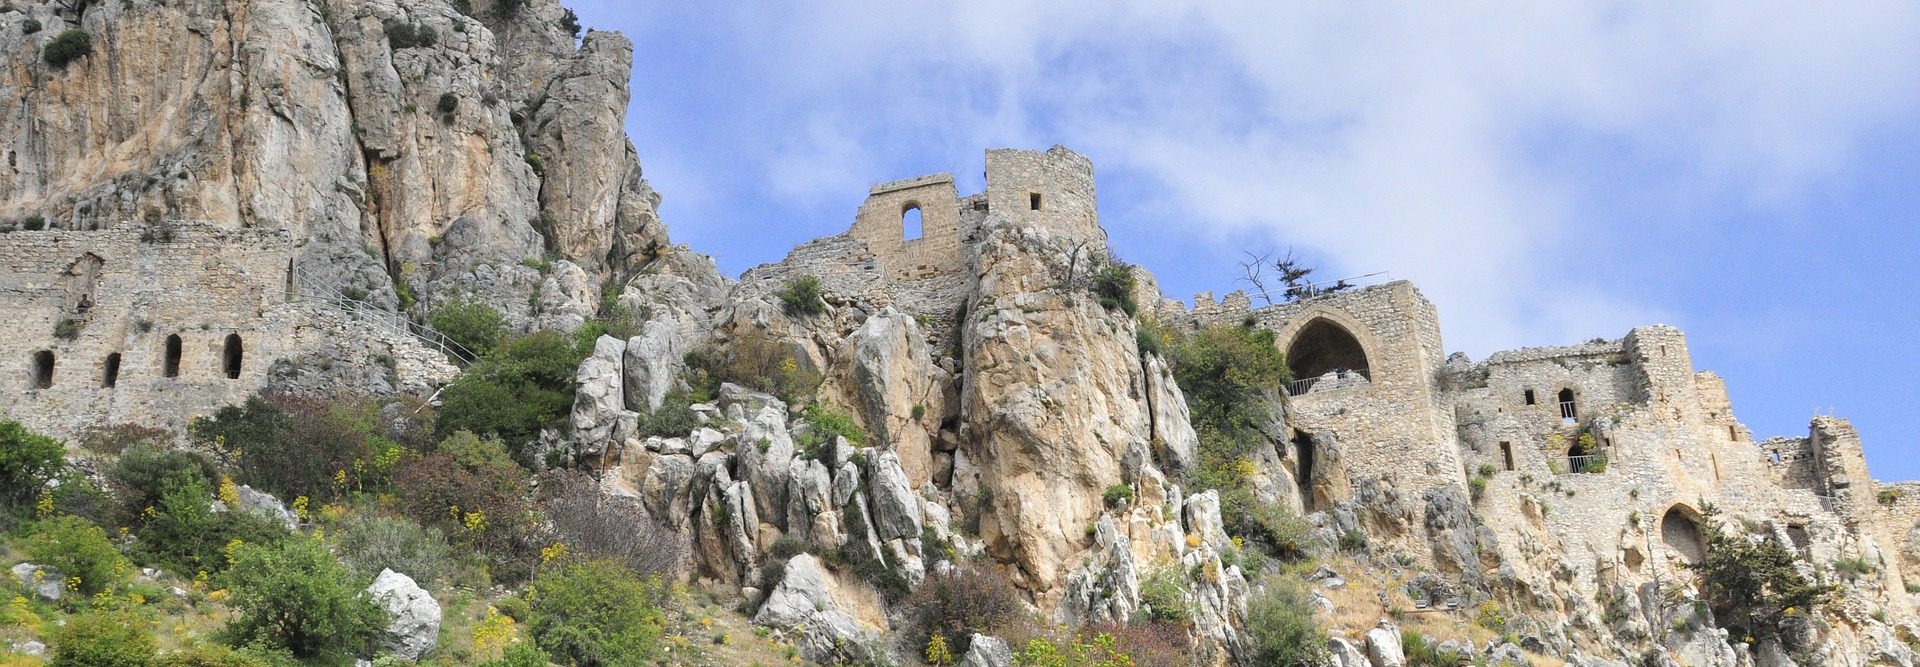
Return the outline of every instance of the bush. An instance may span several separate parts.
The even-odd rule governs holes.
[[[424,527],[404,517],[358,514],[347,519],[332,531],[332,543],[342,562],[359,578],[371,580],[383,569],[390,569],[409,576],[423,587],[432,588],[447,577],[454,569],[453,555],[443,533],[437,529]]]
[[[505,341],[443,389],[436,433],[443,436],[462,430],[506,440],[517,461],[532,468],[537,463],[528,444],[535,442],[542,428],[561,428],[572,409],[576,369],[584,357],[567,337],[559,332],[544,331]]]
[[[135,613],[124,611],[94,611],[70,618],[54,637],[49,667],[148,667],[153,662],[156,650],[153,634],[145,619]]]
[[[215,498],[206,485],[196,477],[182,477],[176,485],[169,488],[151,512],[142,511],[134,549],[143,561],[157,563],[183,576],[192,576],[200,572],[217,573],[225,570],[229,564],[227,549],[235,540],[249,544],[274,544],[285,538],[287,533],[282,524],[254,513],[241,511],[213,512],[209,506]]]
[[[437,104],[438,111],[443,114],[452,114],[458,110],[460,102],[459,97],[452,92],[442,93]]]
[[[29,35],[38,33],[43,27],[42,23],[36,19],[32,18],[28,18],[23,21],[21,29],[23,35]]]
[[[542,573],[535,581],[530,597],[533,619],[529,629],[537,645],[560,663],[585,667],[636,667],[652,664],[665,618],[657,607],[664,599],[665,591],[654,579],[644,578],[609,560],[568,560]]]
[[[651,516],[638,500],[606,494],[592,474],[580,472],[558,472],[544,477],[540,487],[549,494],[541,513],[551,524],[557,540],[568,548],[569,553],[617,562],[629,570],[665,579],[679,572],[690,549],[685,536]]]
[[[1270,416],[1271,394],[1291,378],[1283,354],[1279,351],[1271,331],[1238,326],[1214,325],[1176,342],[1173,348],[1173,369],[1177,383],[1186,395],[1196,428],[1210,427],[1232,435],[1260,425]]]
[[[722,383],[731,383],[774,394],[791,404],[810,398],[823,379],[817,373],[800,369],[798,354],[762,329],[751,327],[735,334],[731,344],[722,349],[706,348],[687,353],[685,360],[689,374],[689,383],[696,389],[695,397],[716,395]]]
[[[371,650],[387,625],[386,612],[364,591],[370,580],[357,577],[335,560],[323,544],[311,538],[290,539],[276,546],[244,545],[234,550],[232,569],[224,576],[236,615],[226,629],[229,639],[238,644],[255,644],[287,651],[304,660],[346,661]]]
[[[92,53],[92,37],[83,30],[75,28],[66,30],[49,42],[43,52],[44,61],[55,68],[63,68],[73,61],[86,56]]]
[[[1184,623],[1192,617],[1187,601],[1181,574],[1177,567],[1155,569],[1141,582],[1140,601],[1145,606],[1144,615],[1148,620],[1161,622]]]
[[[1787,610],[1794,609],[1810,614],[1832,596],[1833,587],[1807,580],[1795,567],[1796,557],[1783,546],[1771,540],[1753,541],[1742,535],[1728,533],[1717,519],[1718,511],[1710,506],[1705,509],[1704,525],[1707,541],[1705,559],[1689,566],[1700,573],[1706,599],[1714,606],[1717,616],[1731,628],[1742,628],[1749,634],[1765,638],[1779,636],[1782,622],[1789,616]]]
[[[484,663],[482,667],[547,667],[551,660],[550,656],[535,645],[527,642],[519,642],[507,647],[500,659]]]
[[[701,425],[698,414],[691,408],[692,400],[685,391],[674,389],[664,396],[661,406],[650,414],[643,412],[639,415],[637,433],[641,437],[657,436],[662,437],[684,437],[691,433]]]
[[[433,47],[437,42],[437,33],[429,27],[423,25],[394,20],[390,20],[384,24],[384,30],[389,41],[391,48],[395,50],[414,48]]]
[[[971,637],[974,633],[993,635],[1013,627],[1023,619],[1025,612],[1019,593],[1001,572],[989,566],[966,566],[944,573],[932,572],[906,599],[902,607],[916,629],[943,636],[956,655],[964,655],[968,649]],[[927,637],[918,637],[918,644],[925,645]]]
[[[233,461],[240,482],[289,499],[304,496],[324,502],[341,499],[350,492],[382,489],[402,448],[382,431],[375,405],[346,401],[338,402],[281,394],[265,394],[249,398],[242,406],[224,406],[210,418],[196,419],[189,428],[196,441]]]
[[[851,444],[857,446],[865,442],[866,434],[851,415],[833,410],[816,403],[808,405],[802,413],[808,427],[795,436],[795,444],[805,458],[824,461],[832,453],[831,448],[837,437],[844,438]]]
[[[1092,290],[1102,306],[1108,310],[1120,310],[1130,316],[1136,314],[1138,307],[1134,294],[1136,279],[1132,266],[1112,258],[1094,267],[1092,277]]]
[[[1315,626],[1311,604],[1295,583],[1272,582],[1249,600],[1245,631],[1252,664],[1294,667],[1308,667],[1321,664],[1327,657],[1327,637]]]
[[[1116,484],[1107,487],[1103,494],[1103,501],[1105,506],[1111,508],[1120,507],[1132,503],[1134,498],[1134,491],[1131,486],[1124,484]]]
[[[206,644],[167,654],[153,663],[154,667],[283,667],[294,667],[291,657],[284,654],[269,654],[253,649],[235,649],[215,644]]]
[[[783,312],[792,317],[803,317],[821,314],[826,311],[818,277],[808,275],[804,275],[789,280],[776,295],[782,303]]]
[[[203,491],[214,487],[219,479],[219,473],[213,462],[205,456],[195,452],[167,448],[158,444],[142,442],[127,449],[105,472],[110,485],[121,502],[120,521],[123,526],[138,520],[147,508],[159,506],[168,493],[190,483],[196,483]]]
[[[473,355],[463,360],[469,362],[486,355],[495,347],[506,331],[505,319],[499,311],[485,304],[474,301],[455,301],[440,305],[427,315],[427,325],[451,339]]]
[[[81,331],[80,322],[72,318],[62,318],[56,325],[53,331],[53,336],[58,339],[67,341],[71,341],[77,339]]]
[[[40,214],[31,214],[21,219],[19,224],[21,230],[28,231],[40,231],[46,229],[47,225],[45,217]]]
[[[450,456],[461,465],[471,470],[482,471],[501,471],[510,469],[518,466],[504,444],[497,439],[482,438],[468,431],[456,431],[439,442],[435,449]]]
[[[64,468],[64,447],[58,440],[34,433],[16,421],[0,421],[0,514],[15,516],[35,502],[50,482],[57,478]]]
[[[494,577],[508,581],[524,578],[537,546],[532,532],[528,489],[531,475],[518,465],[494,463],[476,466],[464,465],[444,451],[403,461],[395,476],[395,487],[407,490],[397,500],[402,512],[422,525],[441,529],[454,545],[477,548],[490,558]]]
[[[81,518],[70,516],[58,516],[35,523],[22,545],[25,556],[34,563],[51,567],[67,577],[69,589],[86,596],[110,590],[124,583],[132,570],[132,565],[118,550],[100,527]]]
[[[563,31],[576,38],[579,36],[582,30],[582,26],[576,13],[571,9],[566,9],[563,14],[560,20],[560,26]]]

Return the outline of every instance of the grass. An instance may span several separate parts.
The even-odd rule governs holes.
[[[1338,590],[1318,589],[1334,603],[1335,611],[1331,617],[1317,617],[1329,635],[1362,644],[1366,631],[1375,627],[1382,617],[1378,595],[1384,585],[1390,606],[1397,611],[1414,610],[1413,601],[1405,594],[1407,577],[1377,574],[1382,568],[1368,566],[1347,555],[1335,555],[1312,563],[1303,569],[1295,568],[1289,574],[1309,572],[1319,565],[1325,565],[1345,576],[1348,585]],[[1449,640],[1467,640],[1479,647],[1500,636],[1493,631],[1473,623],[1475,610],[1467,605],[1457,612],[1399,613],[1394,620],[1403,633],[1414,632],[1437,644]],[[1530,664],[1539,667],[1564,667],[1564,660],[1528,653]]]

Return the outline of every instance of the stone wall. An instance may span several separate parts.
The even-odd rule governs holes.
[[[324,349],[330,377],[348,377],[345,366],[357,364],[372,368],[357,387],[315,386],[328,389],[428,390],[456,370],[412,339],[387,332],[328,308],[289,300],[291,243],[283,230],[225,229],[198,223],[177,222],[151,226],[124,225],[97,231],[16,232],[0,235],[0,255],[10,258],[0,275],[0,307],[10,315],[0,326],[0,358],[11,371],[0,375],[0,412],[45,432],[70,438],[93,426],[132,422],[180,429],[189,418],[244,399],[272,382],[271,369],[278,363]]]

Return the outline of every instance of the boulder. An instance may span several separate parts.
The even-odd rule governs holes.
[[[571,416],[574,438],[583,454],[597,454],[603,452],[611,439],[624,407],[622,360],[627,344],[619,339],[602,335],[595,343],[593,353],[581,363],[576,373],[576,394]]]
[[[970,637],[968,649],[957,664],[957,667],[1013,667],[1013,653],[1005,641],[999,638],[975,633]]]
[[[1146,393],[1152,425],[1152,433],[1155,457],[1169,472],[1178,473],[1191,469],[1197,459],[1198,437],[1190,422],[1190,413],[1183,393],[1173,378],[1171,370],[1157,355],[1144,355],[1144,377],[1147,389]]]
[[[1376,667],[1406,667],[1407,663],[1402,644],[1402,637],[1397,627],[1389,621],[1382,619],[1376,628],[1369,630],[1365,635],[1368,659]]]
[[[902,539],[920,539],[922,524],[918,501],[914,494],[906,472],[902,468],[900,457],[893,451],[881,451],[869,457],[868,489],[874,523],[881,540]]]
[[[1187,497],[1184,504],[1183,513],[1188,533],[1199,537],[1203,545],[1211,548],[1217,553],[1224,553],[1231,545],[1231,541],[1224,528],[1218,491],[1210,490]]]
[[[436,649],[442,618],[441,606],[408,576],[389,570],[383,570],[367,590],[377,604],[384,608],[388,617],[388,628],[381,641],[381,647],[396,657],[411,661],[418,661]]]
[[[802,553],[786,561],[784,579],[770,593],[752,621],[756,625],[783,630],[798,629],[800,634],[795,643],[807,659],[823,663],[833,663],[840,655],[843,647],[867,644],[879,635],[878,629],[861,623],[843,607],[851,591],[844,591],[838,579],[824,569],[812,555]]]
[[[684,362],[684,352],[676,326],[668,320],[652,319],[644,324],[640,334],[628,339],[623,356],[624,390],[624,401],[626,409],[649,414],[661,407],[667,393],[674,388]]]
[[[299,521],[297,515],[281,503],[278,498],[268,493],[256,490],[246,485],[237,486],[238,503],[241,510],[274,520],[290,530],[298,529]]]
[[[12,566],[11,572],[20,585],[42,599],[53,601],[60,601],[65,593],[65,576],[57,570],[47,566],[42,566],[24,562]]]
[[[1529,667],[1530,663],[1523,649],[1513,643],[1502,643],[1492,647],[1488,652],[1487,664],[1491,667]]]
[[[1361,650],[1345,639],[1336,637],[1328,639],[1328,667],[1373,667],[1373,665]]]

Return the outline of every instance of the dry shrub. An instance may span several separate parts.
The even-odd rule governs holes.
[[[689,353],[686,358],[692,384],[707,396],[716,395],[721,383],[731,383],[774,394],[791,403],[809,397],[823,380],[818,373],[801,368],[797,354],[784,342],[757,327],[746,327],[735,333],[730,343],[723,348],[706,348]]]
[[[555,539],[575,554],[614,561],[635,572],[672,580],[689,561],[690,549],[686,536],[657,520],[637,500],[605,494],[591,474],[578,471],[556,471],[543,478],[541,486],[546,492],[541,511],[551,524]]]
[[[1020,594],[1004,574],[992,567],[966,566],[945,574],[931,573],[906,599],[904,605],[907,617],[913,620],[913,630],[920,645],[924,645],[934,632],[940,633],[956,655],[966,653],[972,634],[1000,634],[1009,629],[1024,629],[1028,615]]]

